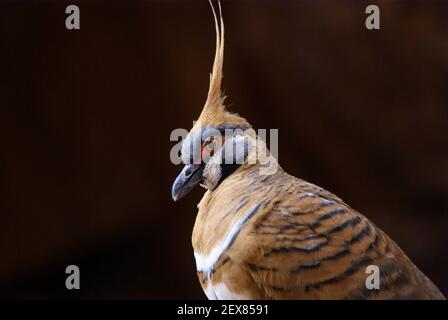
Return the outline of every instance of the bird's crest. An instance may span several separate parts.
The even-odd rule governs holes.
[[[211,0],[209,0],[212,10],[214,18],[216,35],[216,48],[212,72],[210,75],[210,84],[207,99],[197,122],[192,131],[197,128],[207,125],[243,125],[246,127],[250,127],[247,121],[239,115],[231,113],[227,111],[224,103],[225,97],[222,92],[221,85],[223,74],[224,46],[224,23],[222,15],[222,11],[220,1],[218,1],[219,13],[219,20]]]

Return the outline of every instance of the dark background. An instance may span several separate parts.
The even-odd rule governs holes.
[[[169,134],[175,128],[190,128],[202,108],[207,93],[215,42],[212,15],[207,1],[102,1],[42,2],[29,0],[0,2],[0,296],[6,298],[205,298],[196,277],[190,237],[202,188],[174,204],[171,199],[171,184],[180,168],[171,164]],[[381,31],[368,31],[364,26],[366,5],[373,2],[355,1],[223,1],[223,5],[226,26],[225,87],[231,109],[243,115],[257,128],[279,128],[279,161],[286,171],[332,191],[372,220],[391,236],[420,268],[448,295],[448,133],[448,38],[448,2],[374,1],[381,8]],[[81,10],[81,31],[70,31],[65,28],[66,4],[78,4]],[[65,290],[65,266],[77,264],[81,271],[81,291]]]

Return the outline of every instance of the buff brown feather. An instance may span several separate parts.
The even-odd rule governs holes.
[[[267,147],[259,140],[247,121],[243,118],[226,110],[221,90],[222,67],[224,48],[224,28],[220,5],[218,19],[214,10],[217,40],[215,58],[207,100],[198,121],[191,131],[186,144],[202,137],[195,135],[196,131],[211,127],[218,129],[236,127],[246,130],[241,136],[232,136],[246,139],[252,147],[248,149],[245,162],[230,169],[224,177],[224,167],[214,167],[214,177],[196,176],[203,171],[207,173],[207,164],[188,165],[188,175],[194,165],[195,180],[211,186],[200,201],[192,238],[199,280],[208,298],[213,299],[445,299],[439,290],[412,262],[393,240],[370,221],[335,195],[317,186],[287,174],[267,151],[268,157],[274,163],[276,171],[268,175],[260,174],[263,164],[258,161],[251,162],[247,159],[257,159],[256,151]],[[368,289],[366,285],[366,268],[372,265],[377,266],[380,272],[380,289]],[[191,176],[179,176],[173,187],[173,198],[177,199],[179,194],[186,194],[180,189],[192,181]],[[213,184],[203,180],[214,179]]]

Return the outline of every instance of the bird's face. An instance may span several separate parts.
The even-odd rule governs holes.
[[[250,143],[248,138],[253,134],[249,132],[250,125],[246,120],[238,115],[228,112],[224,104],[225,98],[222,94],[221,88],[224,48],[224,23],[222,17],[221,7],[219,2],[219,19],[210,1],[215,22],[216,40],[216,46],[215,57],[212,72],[210,76],[210,84],[206,102],[196,124],[184,140],[182,145],[181,152],[182,161],[185,166],[175,180],[172,187],[172,196],[175,201],[183,197],[197,185],[201,184],[210,191],[214,190],[221,182],[243,164],[249,152]]]
[[[172,196],[174,201],[180,199],[193,189],[196,185],[200,184],[209,190],[213,190],[227,177],[243,164],[248,153],[249,145],[245,132],[248,128],[244,126],[236,125],[226,125],[206,125],[192,130],[183,141],[181,151],[181,156],[184,167],[174,182],[172,188]]]

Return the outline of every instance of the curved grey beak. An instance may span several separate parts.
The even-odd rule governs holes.
[[[172,188],[172,197],[174,201],[176,201],[183,197],[189,192],[198,184],[202,181],[203,165],[191,164],[186,164],[174,182]]]

